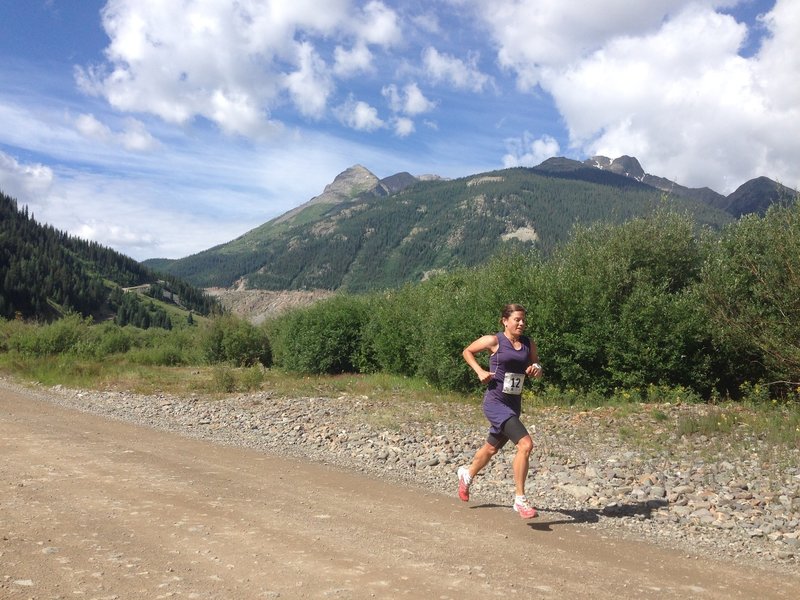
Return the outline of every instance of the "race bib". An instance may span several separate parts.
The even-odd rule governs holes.
[[[522,392],[523,385],[525,378],[524,374],[506,372],[505,375],[503,385],[503,393],[513,395],[520,395]]]

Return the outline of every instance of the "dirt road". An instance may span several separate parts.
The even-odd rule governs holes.
[[[390,598],[479,599],[507,597],[509,592],[521,598],[797,598],[800,577],[714,560],[605,536],[572,523],[569,515],[548,511],[532,522],[524,522],[506,506],[481,505],[349,473],[238,448],[225,447],[65,409],[15,392],[0,389],[0,599],[95,598],[99,599],[172,598],[222,599],[295,598]]]

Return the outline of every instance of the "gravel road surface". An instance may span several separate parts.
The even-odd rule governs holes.
[[[797,598],[800,577],[789,572],[711,556],[687,558],[686,552],[583,527],[565,512],[547,511],[528,523],[499,503],[461,503],[458,498],[319,463],[299,460],[256,449],[219,444],[70,409],[12,387],[0,386],[0,599],[94,598],[98,599],[161,598],[235,599],[280,598],[395,598],[482,599],[515,595],[522,598]]]

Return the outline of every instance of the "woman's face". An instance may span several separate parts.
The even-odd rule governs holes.
[[[526,313],[522,311],[515,311],[508,317],[503,319],[503,322],[506,332],[516,336],[521,335],[525,328],[526,324]]]

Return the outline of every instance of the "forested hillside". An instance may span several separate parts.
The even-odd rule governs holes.
[[[72,311],[85,316],[107,317],[116,314],[124,304],[129,315],[137,311],[131,307],[136,295],[123,302],[121,288],[162,283],[154,289],[147,287],[146,291],[162,300],[166,287],[175,304],[200,314],[208,314],[220,308],[215,300],[189,284],[171,275],[159,275],[129,257],[93,242],[82,240],[48,226],[37,223],[26,207],[20,210],[15,200],[0,192],[0,317],[11,318],[17,316],[46,320]],[[165,315],[157,314],[153,324],[165,326]],[[149,310],[145,307],[144,312],[159,313],[156,308]]]
[[[505,248],[536,249],[545,256],[566,240],[575,224],[587,225],[598,222],[621,223],[634,217],[646,215],[667,202],[674,209],[689,213],[697,224],[719,228],[732,220],[728,214],[704,203],[681,197],[665,197],[665,193],[621,175],[586,167],[588,177],[580,178],[571,173],[520,168],[502,170],[449,181],[421,181],[389,197],[359,196],[342,203],[310,206],[288,221],[278,218],[255,229],[233,241],[177,261],[152,263],[202,287],[227,287],[244,278],[247,287],[274,290],[307,289],[342,289],[356,292],[389,288],[420,280],[434,272],[478,265]]]

